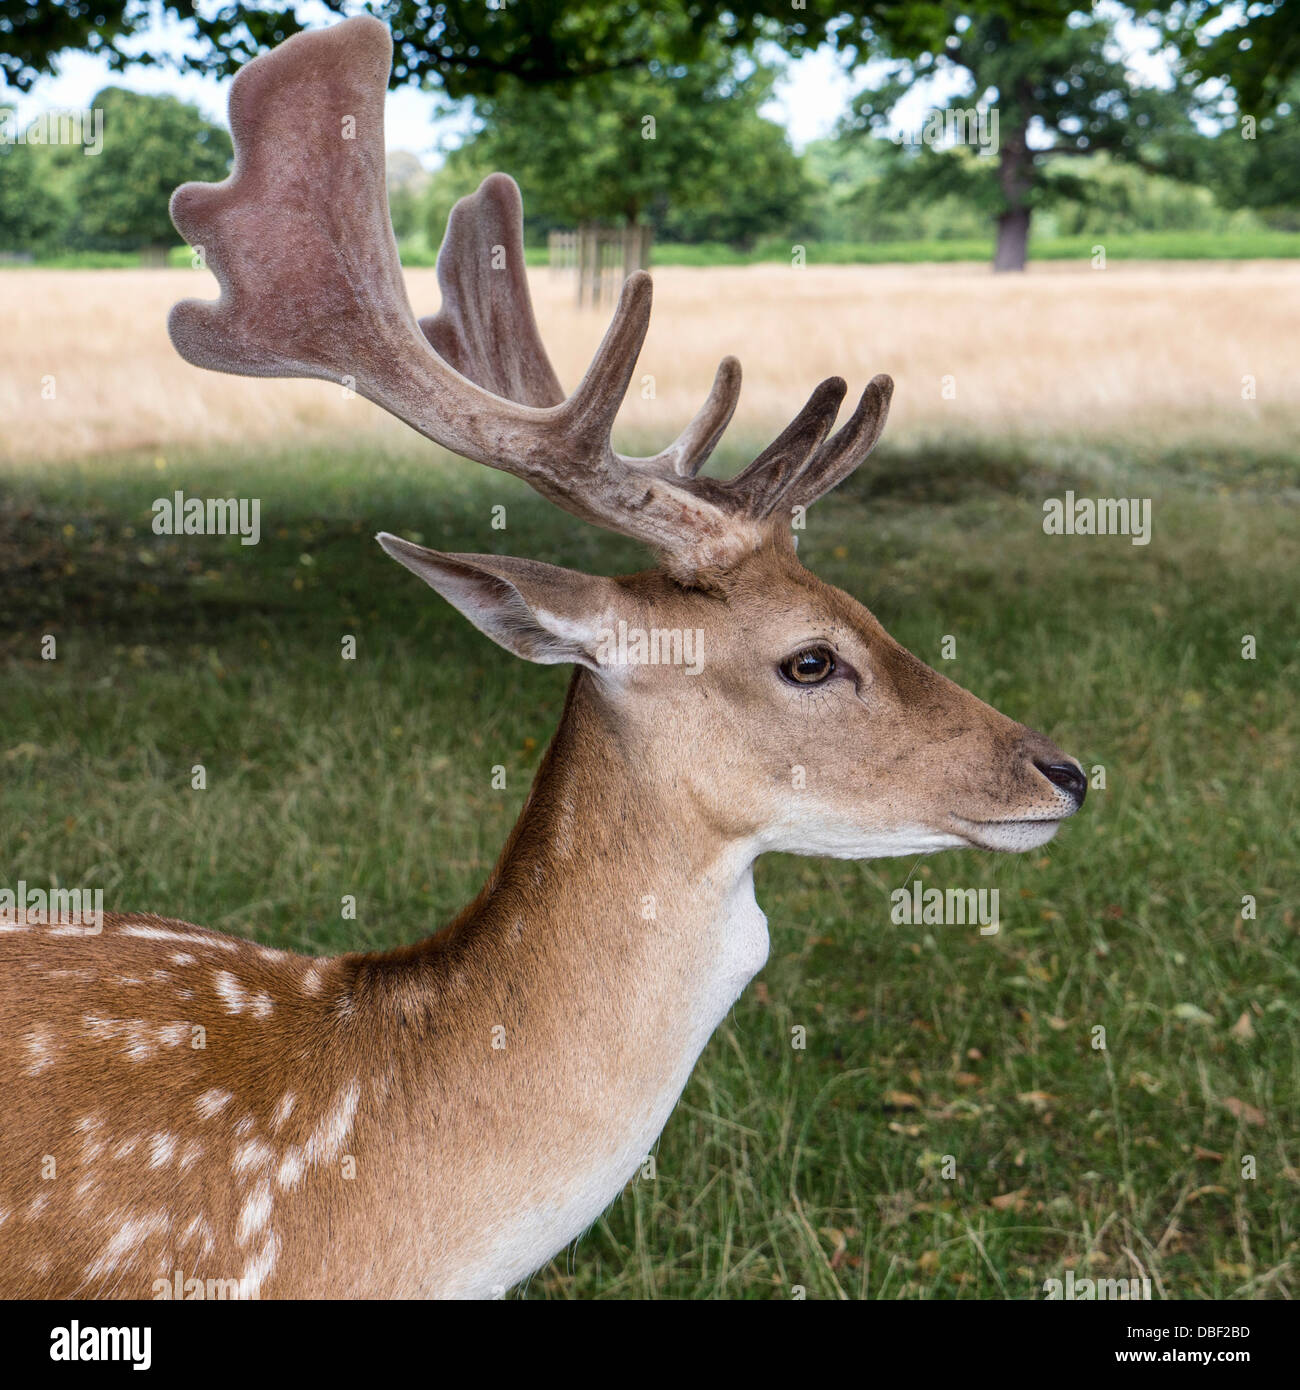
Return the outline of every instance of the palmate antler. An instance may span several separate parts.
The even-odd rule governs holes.
[[[185,184],[172,196],[171,217],[188,242],[202,250],[222,289],[217,302],[187,300],[173,307],[168,328],[177,351],[194,365],[244,375],[317,377],[346,382],[434,442],[467,458],[512,473],[573,514],[652,545],[677,575],[728,563],[760,541],[777,509],[809,504],[843,479],[867,457],[884,427],[893,382],[874,377],[848,423],[827,438],[847,386],[840,377],[823,381],[787,429],[739,475],[727,482],[696,476],[730,421],[740,389],[740,363],[724,358],[705,404],[675,442],[654,457],[630,458],[614,452],[610,436],[648,327],[652,288],[644,271],[629,276],[610,326],[578,389],[566,398],[541,343],[527,288],[519,190],[507,176],[494,174],[452,211],[436,268],[444,302],[437,314],[416,323],[406,293],[386,200],[383,113],[393,45],[382,22],[359,16],[322,31],[300,34],[245,66],[232,85],[228,110],[236,154],[233,172],[222,184]]]

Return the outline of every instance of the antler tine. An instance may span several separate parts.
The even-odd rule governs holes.
[[[541,341],[528,290],[522,243],[522,203],[517,185],[506,175],[494,173],[484,180],[476,194],[458,201],[450,213],[437,260],[437,274],[443,302],[437,314],[420,320],[420,326],[433,349],[465,377],[504,398],[537,407],[557,406],[566,398]]]
[[[765,514],[770,514],[779,506],[810,505],[836,486],[865,461],[881,437],[887,421],[894,383],[888,375],[881,374],[874,377],[866,388],[853,414],[841,429],[822,443],[803,467],[790,477],[771,499]]]
[[[657,455],[645,458],[624,460],[632,465],[668,476],[694,478],[711,455],[733,416],[739,397],[742,375],[740,361],[729,354],[719,364],[709,396],[690,423],[674,443]]]
[[[783,490],[816,453],[833,424],[847,389],[847,383],[840,377],[830,377],[821,382],[790,424],[747,468],[726,484],[728,492],[738,499],[752,515],[767,516]]]
[[[451,211],[438,259],[438,277],[444,300],[438,313],[419,322],[432,347],[466,377],[506,398],[535,406],[561,405],[566,400],[538,333],[527,284],[522,232],[523,210],[517,185],[503,173],[487,177],[476,193],[460,200]],[[572,417],[612,422],[626,392],[648,326],[652,286],[644,272],[637,272],[625,283],[613,322],[578,393],[585,399],[581,410],[571,406]],[[669,478],[693,478],[709,457],[733,415],[741,384],[740,365],[733,356],[720,363],[710,394],[696,416],[672,445],[650,457],[612,455],[623,465]]]

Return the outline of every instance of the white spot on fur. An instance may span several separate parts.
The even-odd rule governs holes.
[[[219,971],[214,974],[214,983],[217,994],[224,1002],[226,1012],[233,1015],[241,1013],[247,1002],[245,994],[241,985],[234,975],[227,971]]]
[[[273,1004],[269,996],[262,992],[249,996],[234,975],[227,971],[219,971],[214,974],[215,991],[223,1001],[227,1013],[237,1015],[246,1010],[250,1011],[256,1018],[263,1019],[272,1012]]]
[[[97,1041],[108,1041],[121,1040],[125,1042],[124,1053],[134,1061],[145,1061],[153,1055],[155,1049],[149,1026],[142,1020],[128,1020],[105,1018],[93,1016],[83,1016],[83,1024]]]
[[[177,1141],[174,1135],[167,1133],[156,1133],[150,1141],[151,1153],[149,1164],[150,1169],[164,1166],[171,1161],[176,1148]]]
[[[279,1242],[274,1232],[269,1232],[259,1251],[246,1265],[241,1278],[243,1297],[255,1298],[260,1295],[261,1286],[274,1270],[278,1254]]]
[[[25,1042],[29,1061],[26,1070],[26,1076],[36,1076],[54,1065],[55,1059],[54,1055],[55,1047],[53,1036],[48,1028],[38,1027],[25,1034]]]
[[[334,1106],[319,1122],[304,1146],[305,1156],[309,1162],[315,1163],[333,1159],[341,1152],[342,1146],[351,1129],[359,1100],[360,1086],[354,1079],[336,1098]]]
[[[88,1115],[77,1121],[76,1130],[86,1136],[83,1140],[81,1158],[83,1163],[89,1163],[98,1159],[104,1152],[107,1146],[106,1140],[101,1136],[105,1126],[103,1121],[98,1116]]]
[[[288,1120],[294,1108],[296,1101],[296,1095],[292,1092],[286,1092],[279,1101],[273,1119],[273,1129],[278,1132]]]
[[[87,1277],[92,1280],[101,1279],[118,1270],[120,1265],[128,1269],[135,1264],[145,1244],[151,1236],[166,1234],[171,1222],[162,1212],[141,1217],[126,1219],[86,1270]]]
[[[196,932],[180,932],[169,929],[142,925],[123,927],[120,934],[150,940],[180,942],[198,946],[204,945],[228,951],[236,951],[239,947],[239,942],[214,934],[200,934]]]
[[[196,1098],[194,1105],[196,1110],[202,1118],[211,1118],[217,1115],[229,1104],[233,1097],[231,1092],[220,1089],[209,1089]]]
[[[85,1029],[98,1041],[124,1041],[124,1053],[134,1061],[144,1061],[153,1057],[160,1043],[167,1046],[179,1046],[189,1037],[189,1025],[182,1021],[175,1021],[165,1024],[153,1025],[141,1020],[123,1020],[86,1015],[82,1017]]]
[[[259,1182],[245,1202],[240,1212],[236,1233],[238,1245],[243,1246],[268,1224],[273,1204],[273,1195],[270,1183],[264,1180]]]
[[[180,1239],[178,1248],[184,1248],[197,1239],[201,1241],[202,1254],[209,1256],[216,1245],[211,1226],[201,1214],[191,1220]]]
[[[303,1152],[300,1146],[291,1146],[285,1153],[277,1173],[277,1181],[280,1187],[291,1190],[296,1187],[301,1178],[305,1168]]]
[[[274,1151],[261,1140],[253,1139],[240,1146],[236,1152],[232,1161],[232,1171],[237,1175],[252,1171],[260,1171],[269,1170],[275,1159]]]
[[[182,952],[178,952],[172,954],[171,959],[173,963],[179,966],[186,966],[193,965],[197,958],[188,953]]]

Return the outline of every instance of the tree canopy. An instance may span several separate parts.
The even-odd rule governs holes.
[[[690,240],[705,239],[741,244],[785,221],[805,197],[805,180],[783,127],[760,116],[759,107],[770,96],[774,73],[715,47],[692,64],[670,69],[634,70],[584,80],[561,90],[513,85],[475,104],[482,130],[450,158],[454,166],[509,169],[522,186],[530,216],[563,224],[590,221],[654,222],[659,230]]]
[[[395,46],[394,85],[433,82],[454,98],[497,94],[511,78],[534,86],[560,83],[666,62],[691,62],[713,43],[736,48],[767,38],[794,55],[829,40],[846,53],[868,53],[885,40],[901,51],[919,52],[943,38],[943,15],[934,3],[897,4],[890,0],[807,0],[801,5],[774,6],[763,0],[471,0],[374,0],[364,7],[391,26]],[[100,53],[116,68],[130,61],[163,61],[146,54],[132,58],[130,40],[147,29],[156,11],[189,23],[201,42],[197,52],[180,60],[185,67],[220,76],[230,75],[252,57],[306,27],[292,5],[230,3],[202,12],[181,0],[27,0],[0,14],[0,75],[20,90],[27,90],[40,74],[53,70],[61,53],[78,50]],[[1067,0],[970,0],[969,13],[997,13],[1018,32],[1062,22],[1074,6]],[[340,17],[357,12],[354,0],[318,0],[318,8]]]
[[[103,112],[104,146],[91,158],[78,146],[14,147],[27,157],[12,161],[14,175],[27,180],[62,210],[61,239],[66,246],[95,250],[129,251],[175,243],[176,234],[167,211],[170,195],[178,184],[191,180],[218,181],[226,176],[233,152],[227,130],[210,122],[195,107],[170,96],[145,95],[110,86],[93,97],[93,108]],[[29,240],[40,240],[40,234],[29,228]]]

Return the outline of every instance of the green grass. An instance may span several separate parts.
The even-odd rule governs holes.
[[[1103,246],[1108,259],[1164,259],[1215,260],[1300,258],[1300,234],[1261,230],[1227,234],[1194,231],[1030,238],[1030,261],[1093,259],[1095,246]],[[808,264],[868,264],[958,262],[991,262],[995,245],[991,234],[984,238],[859,243],[800,241]],[[796,238],[767,238],[746,252],[722,243],[675,244],[657,242],[652,253],[653,265],[701,267],[792,262]],[[422,240],[402,244],[402,261],[409,266],[433,265],[437,255]],[[546,247],[528,247],[525,255],[530,266],[548,265]]]
[[[1059,237],[1030,237],[1029,260],[1090,260],[1101,245],[1108,259],[1208,259],[1217,260],[1287,258],[1300,257],[1300,233],[1260,231],[1236,234],[1201,232],[1168,232]],[[992,237],[985,238],[897,242],[855,243],[807,242],[804,248],[808,264],[900,263],[992,261],[994,246]],[[708,265],[756,261],[789,262],[792,254],[792,240],[764,240],[750,255],[737,258],[731,247],[658,245],[653,253],[658,264]]]
[[[756,890],[772,926],[771,961],[709,1045],[660,1143],[654,1180],[637,1179],[575,1249],[529,1282],[527,1297],[788,1297],[796,1284],[816,1298],[1038,1297],[1047,1277],[1153,1275],[1158,1297],[1297,1296],[1297,1118],[1297,645],[1296,458],[1050,446],[895,449],[812,512],[800,555],[824,577],[862,597],[901,642],[1000,708],[1046,732],[1107,778],[1047,850],[1023,857],[965,854],[859,864],[777,857],[760,861]],[[511,660],[381,554],[370,535],[385,526],[445,548],[513,552],[612,573],[640,565],[636,548],[572,521],[508,478],[436,459],[346,446],[337,450],[114,460],[0,475],[0,819],[6,878],[102,887],[112,908],[155,910],[273,943],[321,952],[419,939],[475,893],[502,843],[558,715],[567,672]],[[149,503],[171,490],[262,498],[263,544],[153,536]],[[1002,932],[890,925],[888,893],[914,870],[927,885],[999,888]],[[1044,537],[1040,499],[1064,490],[1154,498],[1154,539]],[[340,893],[357,894],[361,920],[338,921]],[[192,763],[208,765],[209,791],[189,790]],[[507,502],[509,530],[491,530],[489,506]],[[358,635],[359,660],[339,660],[341,634]],[[509,769],[508,791],[488,789],[494,762]],[[38,658],[45,633],[58,637],[58,660]],[[1257,897],[1258,920],[1240,920],[1242,894]],[[943,635],[957,636],[957,660],[939,660]],[[1244,633],[1258,638],[1258,659],[1240,659]],[[1242,1180],[1241,1156],[1254,1155],[1259,1176]]]
[[[1300,233],[1261,230],[1237,233],[1174,231],[1109,235],[1031,238],[1030,260],[1091,260],[1095,246],[1102,245],[1109,259],[1188,259],[1192,260],[1285,259],[1300,257]],[[860,243],[802,241],[807,264],[860,264],[992,261],[993,239],[988,238]],[[703,267],[778,262],[790,263],[795,240],[768,238],[746,252],[722,243],[677,244],[660,242],[653,249],[654,265]],[[51,268],[129,268],[141,265],[135,253],[71,252],[37,258],[36,266]],[[409,268],[430,267],[436,263],[436,250],[421,236],[401,243],[402,262]],[[546,246],[529,246],[525,251],[528,266],[541,267],[550,263]],[[192,253],[188,247],[174,247],[169,254],[172,267],[189,267]]]

